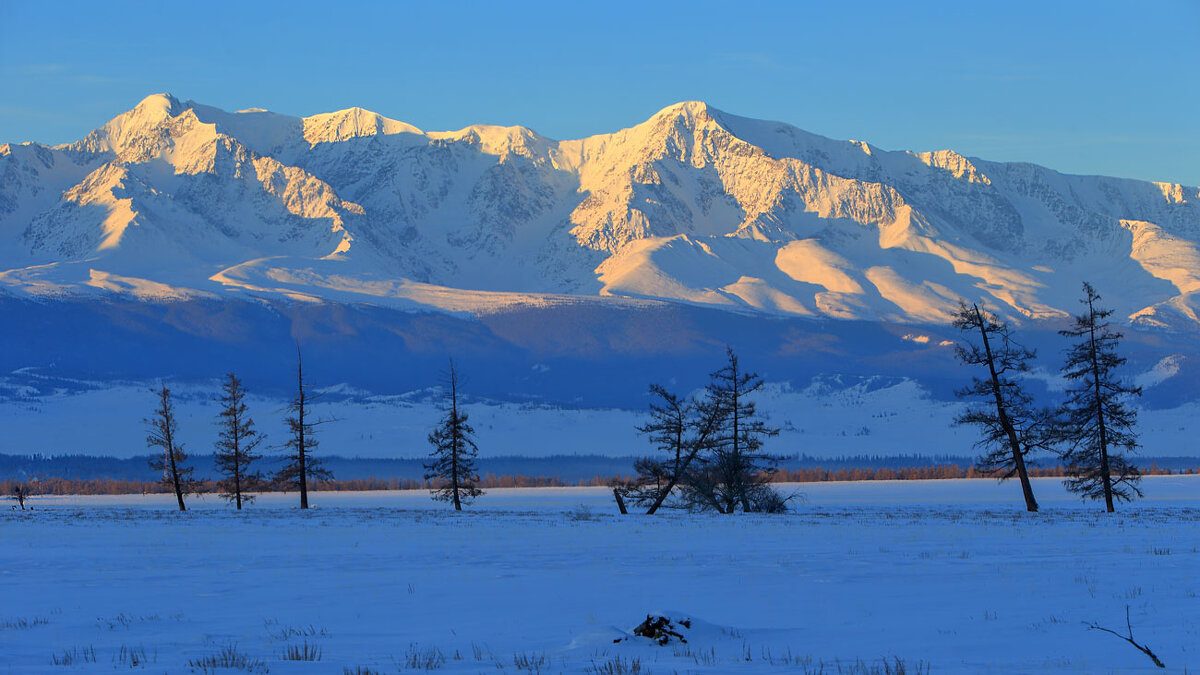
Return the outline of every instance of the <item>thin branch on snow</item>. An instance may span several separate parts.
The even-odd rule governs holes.
[[[1165,664],[1147,646],[1140,644],[1133,639],[1132,630],[1129,614],[1129,607],[1127,604],[1126,609],[1127,630],[1128,635],[1122,635],[1117,632],[1094,623],[1089,623],[1087,628],[1109,633],[1128,642],[1140,651],[1149,657],[1158,668],[1166,668]]]

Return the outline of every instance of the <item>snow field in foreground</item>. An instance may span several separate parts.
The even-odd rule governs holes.
[[[925,661],[933,672],[1148,672],[1156,670],[1146,656],[1111,635],[1086,628],[1090,621],[1123,632],[1127,605],[1137,641],[1148,644],[1172,670],[1200,664],[1200,476],[1146,478],[1147,498],[1107,516],[1096,503],[1080,504],[1051,479],[1037,480],[1041,514],[1023,512],[1017,485],[982,480],[786,485],[805,496],[787,516],[701,515],[619,516],[604,489],[493,490],[466,513],[453,513],[421,493],[316,493],[311,512],[294,510],[296,495],[268,495],[240,514],[210,496],[194,500],[188,514],[171,511],[170,496],[50,497],[33,499],[34,512],[0,511],[0,673],[127,671],[132,652],[148,672],[190,672],[188,664],[230,647],[272,673],[342,673],[344,668],[393,673],[432,665],[446,673],[597,672],[638,662],[643,672],[794,672],[898,656],[911,667]],[[653,611],[695,620],[689,644],[658,647],[641,638],[614,643]],[[306,649],[320,661],[286,661]]]

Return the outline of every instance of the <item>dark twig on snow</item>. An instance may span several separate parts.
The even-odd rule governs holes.
[[[1122,635],[1108,628],[1103,627],[1093,623],[1088,624],[1089,629],[1106,632],[1118,637],[1126,641],[1150,658],[1157,667],[1162,668],[1166,667],[1164,663],[1151,651],[1149,647],[1136,642],[1133,637],[1131,624],[1129,616],[1129,607],[1127,604],[1126,609],[1127,631],[1129,635]]]

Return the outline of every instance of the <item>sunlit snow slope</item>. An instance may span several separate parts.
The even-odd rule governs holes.
[[[1076,311],[1080,281],[1090,280],[1120,315],[1136,326],[1194,332],[1200,319],[1200,191],[1196,187],[1060,173],[1030,164],[994,163],[943,152],[887,152],[863,142],[830,140],[786,125],[737,117],[698,102],[676,103],[635,127],[579,140],[554,141],[523,127],[474,126],[451,132],[428,132],[359,108],[301,118],[254,110],[231,113],[163,94],[149,97],[77,142],[60,146],[0,144],[0,292],[35,297],[113,293],[156,301],[228,295],[348,302],[485,313],[501,306],[566,302],[566,296],[648,298],[791,315],[906,323],[943,323],[960,298],[980,300],[1015,321],[1056,320]]]

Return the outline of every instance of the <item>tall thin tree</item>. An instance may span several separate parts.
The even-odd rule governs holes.
[[[217,470],[223,477],[217,485],[220,494],[226,501],[234,503],[239,511],[245,503],[251,503],[255,497],[246,492],[259,486],[262,474],[252,469],[251,464],[262,457],[255,451],[264,438],[255,429],[254,420],[250,416],[245,402],[246,392],[240,379],[231,371],[222,385],[221,406],[218,421],[220,427],[219,438],[216,444],[215,462]]]
[[[1016,476],[1020,481],[1027,511],[1038,512],[1038,504],[1034,496],[1026,464],[1026,456],[1034,450],[1049,448],[1051,412],[1033,407],[1033,400],[1015,376],[1028,371],[1030,362],[1037,353],[1015,342],[1009,326],[993,314],[981,309],[976,303],[969,306],[961,301],[953,324],[962,331],[967,342],[956,347],[957,357],[966,365],[986,367],[987,378],[973,377],[970,386],[957,392],[959,397],[979,400],[956,418],[956,424],[971,424],[980,428],[981,437],[976,446],[985,450],[977,462],[979,468],[1004,480]]]
[[[195,468],[183,466],[188,457],[177,437],[177,422],[170,388],[162,381],[159,388],[151,391],[157,396],[158,404],[152,417],[143,420],[150,430],[147,439],[147,446],[158,449],[159,453],[150,460],[150,467],[154,470],[162,473],[162,481],[174,490],[179,511],[186,511],[184,495],[192,490],[192,481],[190,477]]]
[[[1097,306],[1101,298],[1092,286],[1084,282],[1082,303],[1087,311],[1075,317],[1073,326],[1059,332],[1064,336],[1078,341],[1068,349],[1062,373],[1068,382],[1067,399],[1061,409],[1060,440],[1067,446],[1062,458],[1066,464],[1070,478],[1066,484],[1068,489],[1087,499],[1104,499],[1107,512],[1114,512],[1114,500],[1129,500],[1142,494],[1138,486],[1140,472],[1117,449],[1136,450],[1137,438],[1135,433],[1136,409],[1127,404],[1129,398],[1141,395],[1141,387],[1127,385],[1117,377],[1116,370],[1127,361],[1116,353],[1123,334],[1115,330],[1107,319],[1114,311]]]
[[[727,346],[727,361],[725,366],[711,374],[705,397],[717,412],[718,422],[708,441],[709,451],[699,457],[699,463],[691,469],[684,493],[685,499],[697,508],[711,508],[723,513],[733,513],[740,506],[744,512],[780,509],[782,504],[768,484],[771,476],[777,469],[779,458],[762,451],[763,439],[777,435],[779,430],[766,425],[757,411],[752,395],[761,389],[763,381],[757,374],[744,371],[733,349]]]
[[[459,378],[455,363],[451,359],[445,381],[445,409],[443,417],[427,438],[432,447],[430,461],[425,464],[425,478],[439,483],[431,492],[435,500],[452,502],[455,509],[461,511],[464,504],[483,494],[477,485],[479,479],[474,466],[478,451],[474,438],[475,431],[468,421],[468,415],[459,405]]]
[[[286,419],[289,437],[285,445],[287,453],[284,466],[276,473],[274,480],[278,483],[297,488],[300,494],[300,509],[309,509],[308,489],[310,481],[332,480],[332,473],[323,467],[321,460],[312,456],[312,452],[319,445],[315,435],[317,426],[333,420],[314,418],[309,406],[316,397],[310,391],[312,386],[305,382],[301,351],[297,344],[297,393],[286,409],[290,414]]]

